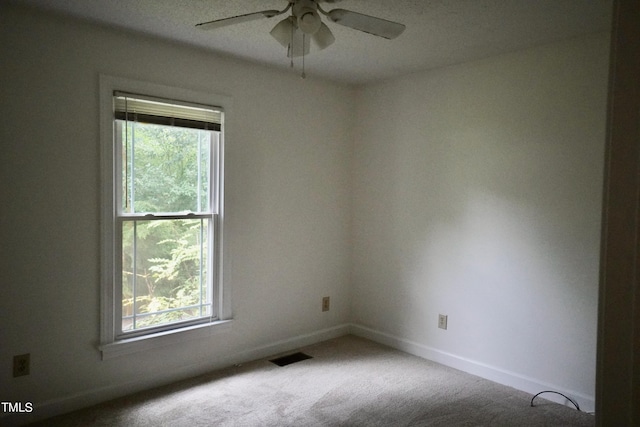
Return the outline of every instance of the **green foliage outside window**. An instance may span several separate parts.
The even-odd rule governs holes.
[[[126,220],[122,222],[122,270],[123,274],[122,299],[123,331],[194,318],[209,314],[211,297],[208,285],[209,218],[181,219],[164,218],[151,220],[146,219]],[[122,203],[124,213],[201,213],[209,211],[210,166],[211,158],[211,132],[200,130],[126,122],[122,127],[123,154]]]

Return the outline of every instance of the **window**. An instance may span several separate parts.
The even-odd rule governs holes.
[[[116,337],[132,336],[152,330],[164,330],[182,324],[209,322],[216,314],[213,302],[214,288],[216,219],[218,211],[217,179],[220,125],[220,113],[211,107],[191,106],[172,104],[168,101],[115,92],[114,97],[115,113],[116,165],[117,235],[121,277],[117,289],[119,326]]]
[[[117,83],[109,78],[107,84],[102,84],[102,98],[109,97],[109,112],[104,110],[103,127],[110,127],[103,133],[104,155],[103,173],[105,200],[103,232],[104,244],[103,306],[102,353],[123,352],[122,344],[131,344],[147,338],[157,338],[216,324],[227,318],[222,301],[222,244],[223,162],[222,108],[191,101],[189,96],[178,99],[112,88]],[[123,350],[139,351],[137,346]]]

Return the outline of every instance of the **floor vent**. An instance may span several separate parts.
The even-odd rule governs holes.
[[[301,361],[312,358],[313,357],[300,352],[299,352],[271,360],[269,361],[279,366],[284,366]]]

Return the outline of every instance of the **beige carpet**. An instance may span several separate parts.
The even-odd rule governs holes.
[[[594,416],[551,402],[540,397],[536,398],[534,407],[530,407],[531,395],[353,336],[347,336],[299,349],[313,358],[281,367],[269,362],[270,358],[244,364],[186,381],[123,398],[42,422],[42,426],[313,426],[595,426]]]

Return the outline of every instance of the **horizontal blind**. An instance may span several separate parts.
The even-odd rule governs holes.
[[[161,99],[116,91],[114,95],[114,110],[115,118],[121,120],[182,127],[220,131],[221,129],[222,110],[218,107],[170,101],[171,103],[165,102]]]

